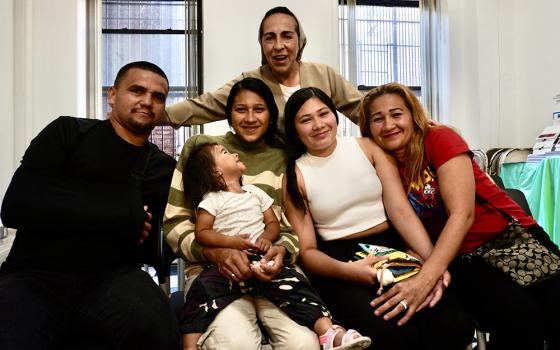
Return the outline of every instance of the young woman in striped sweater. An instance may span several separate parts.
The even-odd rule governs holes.
[[[288,222],[282,214],[282,180],[285,170],[286,156],[276,137],[278,110],[271,91],[261,80],[254,78],[245,78],[233,86],[226,107],[228,121],[233,131],[221,136],[198,135],[190,138],[184,146],[174,174],[164,218],[164,229],[167,241],[178,255],[187,261],[187,287],[198,276],[208,262],[215,264],[223,276],[231,278],[232,273],[239,282],[255,276],[262,281],[269,281],[275,278],[285,264],[294,264],[299,254],[299,243]],[[267,251],[264,258],[275,262],[273,266],[263,266],[263,271],[252,271],[246,254],[236,249],[203,247],[195,239],[194,209],[188,204],[184,194],[182,175],[185,160],[196,145],[209,142],[221,144],[231,152],[236,153],[246,166],[242,183],[254,185],[262,190],[273,199],[272,209],[280,224],[280,236]],[[260,349],[261,338],[257,318],[262,323],[273,346],[289,349],[317,349],[319,345],[316,334],[306,327],[297,324],[266,298],[245,296],[233,302],[220,313],[198,341],[208,349]],[[264,103],[254,103],[247,99],[245,104],[234,105],[234,97],[251,93],[258,95]],[[249,113],[249,109],[259,113]]]

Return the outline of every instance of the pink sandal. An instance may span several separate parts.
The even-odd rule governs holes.
[[[334,347],[334,341],[336,334],[340,332],[344,332],[343,328],[337,325],[333,325],[327,332],[319,337],[320,344],[322,350],[359,350],[368,348],[371,343],[371,339],[367,336],[363,336],[354,329],[350,329],[346,331],[342,338],[341,345]]]

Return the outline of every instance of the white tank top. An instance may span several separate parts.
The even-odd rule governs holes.
[[[318,157],[305,153],[295,162],[303,175],[307,194],[308,204],[315,226],[316,231],[323,240],[335,240],[370,228],[387,221],[382,200],[382,186],[375,169],[360,147],[356,138],[343,138],[337,137],[337,146],[333,153],[326,157]]]

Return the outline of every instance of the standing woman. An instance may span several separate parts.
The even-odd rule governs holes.
[[[396,158],[402,179],[408,194],[408,198],[427,229],[436,246],[427,262],[434,260],[444,268],[450,267],[453,277],[453,286],[465,307],[471,311],[483,329],[490,331],[492,349],[543,349],[543,339],[547,341],[548,349],[559,349],[560,337],[557,328],[557,318],[560,313],[560,304],[557,300],[560,292],[560,275],[555,275],[550,278],[526,287],[519,286],[509,276],[478,259],[465,256],[507,230],[509,221],[506,217],[516,218],[524,229],[555,254],[559,254],[558,248],[539,225],[487,177],[484,172],[476,165],[468,146],[457,133],[446,127],[428,127],[427,115],[413,92],[404,86],[393,82],[374,89],[365,96],[362,105],[360,127],[362,135],[371,138]],[[381,306],[382,310],[392,304],[396,298],[389,292],[376,300],[377,304],[386,303]]]
[[[327,95],[319,89],[311,87],[297,90],[286,103],[285,124],[286,135],[293,154],[288,162],[284,187],[284,203],[288,218],[299,238],[301,263],[310,274],[310,281],[331,310],[334,317],[351,327],[359,327],[361,333],[370,337],[374,348],[385,349],[462,349],[470,342],[473,330],[470,320],[463,312],[453,294],[447,291],[442,298],[443,286],[438,282],[446,270],[431,262],[425,264],[417,275],[398,283],[389,290],[399,289],[398,297],[384,315],[374,313],[369,303],[375,298],[376,272],[372,266],[375,261],[374,256],[352,262],[360,242],[407,250],[395,229],[399,231],[408,245],[425,260],[430,256],[432,248],[428,235],[406,199],[394,161],[368,138],[341,138],[336,135],[338,121],[335,107]],[[437,296],[433,298],[430,292],[435,288]],[[399,321],[393,318],[399,314]]]
[[[246,77],[253,77],[263,80],[272,92],[279,111],[278,124],[280,135],[283,135],[283,117],[285,104],[290,95],[301,87],[315,86],[320,88],[328,94],[335,104],[337,109],[357,124],[359,113],[359,107],[362,94],[358,90],[331,67],[323,64],[301,60],[307,40],[301,24],[297,18],[288,8],[279,6],[271,9],[265,14],[261,22],[258,33],[258,39],[261,50],[261,66],[253,70],[245,72],[222,87],[212,92],[205,93],[195,98],[178,103],[167,108],[170,123],[176,126],[183,125],[195,125],[225,119],[226,115],[226,101],[232,86],[238,81]]]
[[[260,79],[246,78],[233,85],[226,106],[228,121],[234,132],[230,132],[222,136],[199,135],[189,138],[182,151],[174,173],[164,219],[164,230],[167,241],[176,253],[188,262],[186,272],[188,286],[195,279],[208,262],[215,264],[222,275],[236,283],[241,282],[253,277],[268,283],[277,276],[283,265],[295,263],[299,253],[298,241],[282,214],[281,184],[285,169],[286,158],[283,149],[277,148],[276,131],[278,112],[271,91]],[[236,154],[246,166],[243,183],[257,186],[273,199],[272,209],[280,223],[280,236],[265,255],[266,260],[275,260],[274,267],[263,266],[263,271],[251,271],[249,260],[245,252],[230,248],[214,248],[202,246],[196,242],[194,233],[195,213],[186,200],[182,180],[183,165],[194,147],[199,143],[220,143]],[[263,297],[253,297],[245,296],[233,302],[220,312],[197,343],[203,348],[209,350],[255,350],[261,348],[261,334],[256,320],[260,320],[269,335],[270,343],[274,349],[319,349],[319,343],[314,332],[292,320],[275,305]]]

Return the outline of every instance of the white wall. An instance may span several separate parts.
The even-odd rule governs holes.
[[[16,30],[14,38],[15,80],[15,101],[14,112],[16,117],[16,152],[22,152],[32,138],[49,122],[61,115],[85,116],[85,81],[86,67],[85,56],[82,52],[85,39],[85,10],[84,1],[68,0],[19,0],[14,1]]]
[[[86,23],[85,0],[0,0],[0,77],[0,145],[2,150],[0,158],[0,193],[2,197],[14,171],[30,141],[45,125],[60,115],[85,116],[86,106],[86,59],[84,49]]]
[[[321,62],[331,66],[338,70],[339,65],[338,0],[287,0],[283,1],[265,0],[203,0],[204,57],[204,91],[212,91],[234,78],[244,71],[255,69],[260,66],[261,59],[260,48],[258,41],[258,29],[263,16],[270,9],[276,6],[286,6],[297,16],[307,36],[307,43],[302,56],[302,60]],[[222,134],[229,129],[227,122],[218,122],[204,126],[205,133],[216,134]]]
[[[14,66],[13,47],[13,10],[14,12],[13,0],[0,0],[0,198],[2,198],[5,190],[11,178],[12,172],[15,167],[14,152],[14,120],[13,86],[14,82],[13,75]]]
[[[560,110],[560,104],[553,103],[553,97],[560,92],[560,41],[558,37],[557,18],[560,11],[560,2],[556,0],[536,0],[532,1],[514,0],[448,0],[450,39],[450,114],[447,121],[461,130],[462,134],[473,148],[480,147],[487,149],[493,147],[531,147],[537,134],[546,126],[552,124],[552,113]]]

